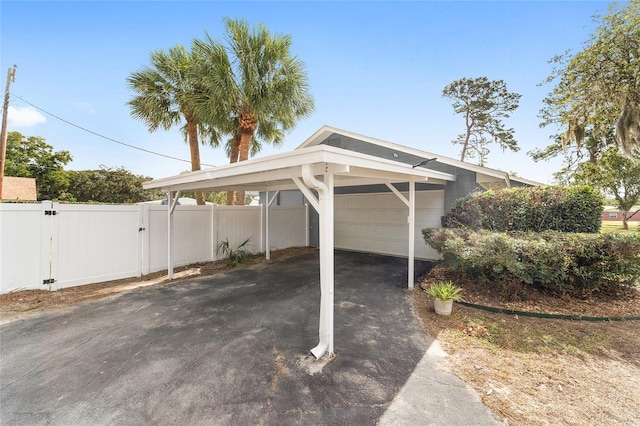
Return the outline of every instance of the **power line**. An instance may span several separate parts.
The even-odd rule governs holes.
[[[22,96],[14,95],[14,97],[19,99],[42,112],[65,123],[84,131],[109,141],[131,148],[151,154],[159,156],[178,161],[185,162],[191,164],[191,161],[175,157],[150,150],[133,145],[125,143],[90,130],[79,125],[73,123],[50,112],[45,110],[21,97]],[[214,165],[201,163],[202,166],[217,167]]]

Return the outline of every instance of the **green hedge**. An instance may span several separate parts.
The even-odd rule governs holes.
[[[471,194],[458,200],[443,220],[443,226],[450,228],[463,227],[474,229],[483,229],[501,232],[528,231],[540,232],[545,231],[597,233],[600,229],[603,198],[598,192],[587,186],[544,186],[540,187],[527,187],[484,192]]]
[[[539,233],[528,232],[509,235],[504,233],[441,228],[422,230],[425,241],[442,255],[445,265],[466,276],[494,286],[504,292],[520,291],[527,286],[533,286],[559,294],[584,297],[592,293],[614,294],[631,288],[640,281],[640,235],[635,233],[586,234],[549,232]]]

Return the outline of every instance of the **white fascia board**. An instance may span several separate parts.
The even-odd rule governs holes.
[[[509,176],[510,180],[513,181],[523,183],[527,185],[534,186],[544,186],[547,184],[539,182],[519,177],[515,176]]]
[[[383,144],[389,144],[389,142],[341,129],[326,125],[324,125],[310,137],[297,147],[296,149],[301,149],[306,147],[315,146],[327,139],[332,134],[339,134],[348,137],[383,146],[386,146]]]
[[[433,153],[390,142],[332,127],[325,125],[296,149],[306,148],[307,147],[316,146],[325,140],[333,133],[334,133],[391,149],[403,152],[424,158],[436,158],[438,162],[452,166],[484,174],[503,179],[507,178],[507,173],[502,171],[468,163],[458,160]]]
[[[143,183],[143,189],[153,189],[160,188],[166,190],[186,190],[218,188],[222,189],[231,186],[256,184],[261,183],[267,187],[269,181],[289,180],[293,176],[300,177],[302,164],[314,164],[314,174],[321,175],[328,171],[337,175],[345,174],[358,175],[350,170],[351,165],[356,166],[356,170],[361,170],[365,177],[377,174],[384,174],[385,178],[407,180],[409,176],[454,181],[456,176],[427,169],[415,169],[408,165],[390,160],[383,159],[330,146],[320,145],[303,149],[251,160],[236,163],[216,168],[208,169],[155,180]],[[277,182],[273,184],[282,184]]]
[[[173,182],[165,182],[166,186],[162,186],[163,189],[171,188],[171,190],[181,189],[198,190],[231,190],[231,188],[251,188],[255,187],[261,190],[271,189],[281,185],[289,181],[294,177],[301,177],[301,166],[292,166],[287,168],[273,170],[246,172],[241,174],[227,175],[221,174],[221,177],[215,177],[199,175],[193,176],[193,179],[187,181]],[[320,171],[325,169],[324,164],[317,164],[314,169]],[[346,170],[344,167],[339,170]],[[179,175],[179,179],[184,175]],[[235,171],[243,171],[239,169]]]
[[[476,173],[476,182],[484,188],[487,189],[494,189],[509,188],[511,187],[509,179],[507,174],[502,177],[498,177],[490,175],[483,173]]]
[[[262,172],[278,170],[300,165],[305,163],[310,164],[322,162],[322,155],[323,147],[317,146],[304,151],[293,151],[260,158],[253,159],[204,170],[192,172],[170,177],[157,179],[143,184],[144,189],[164,188],[191,183],[244,175],[249,175]]]
[[[335,176],[334,185],[336,187],[353,187],[383,184],[387,182],[392,183],[405,183],[408,181],[405,179],[395,179],[391,180],[385,179],[369,178],[345,176]],[[323,180],[320,177],[319,180]]]
[[[237,191],[254,192],[277,191],[290,190],[297,189],[297,188],[290,179],[289,183],[285,183],[283,180],[282,183],[266,184],[253,184],[233,185],[229,185],[222,187],[212,186],[208,186],[200,188],[197,188],[197,190],[205,192],[222,191]]]
[[[378,170],[356,167],[352,167],[353,173],[352,177],[359,178],[364,178],[377,180],[382,181],[381,183],[390,181],[397,182],[407,182],[411,179],[411,175],[407,174],[402,174],[394,173],[382,170]],[[415,179],[420,182],[427,182],[430,177],[424,176],[420,176]]]
[[[424,168],[414,168],[410,165],[403,163],[356,152],[346,150],[329,146],[326,146],[324,160],[329,163],[344,163],[347,158],[348,163],[353,169],[350,174],[357,176],[365,169],[402,175],[400,178],[412,176],[452,181],[456,181],[456,176],[451,174]]]
[[[323,126],[301,144],[293,150],[297,150],[312,146],[316,146],[317,145],[324,140],[331,134],[336,132],[337,129],[327,125],[323,125]]]

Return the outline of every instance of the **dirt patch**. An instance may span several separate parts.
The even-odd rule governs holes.
[[[507,424],[554,425],[580,425],[584,424],[627,425],[640,424],[640,352],[640,337],[637,331],[640,321],[604,322],[590,322],[523,317],[487,312],[456,304],[450,317],[437,316],[433,309],[433,299],[418,287],[414,293],[413,303],[426,332],[439,340],[447,354],[446,363],[453,372],[472,386],[491,410]],[[470,281],[462,281],[438,266],[427,276],[421,285],[428,287],[433,280],[450,279],[463,288],[466,301],[476,304],[532,312],[590,316],[640,316],[640,293],[637,289],[629,294],[605,299],[563,299],[535,291],[529,291],[526,300],[505,300],[496,292]]]
[[[22,318],[32,312],[54,307],[66,306],[86,300],[95,300],[111,294],[151,285],[167,285],[188,278],[213,275],[224,272],[230,269],[224,260],[200,263],[174,268],[174,279],[169,282],[166,270],[138,277],[66,288],[55,291],[41,290],[32,290],[18,291],[0,295],[0,323],[6,323]],[[313,248],[301,247],[271,251],[271,261],[282,261],[300,254],[317,251]],[[266,261],[264,254],[259,255],[252,255],[244,265],[251,265],[258,264]]]

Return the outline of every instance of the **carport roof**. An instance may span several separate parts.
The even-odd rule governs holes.
[[[476,173],[478,177],[478,183],[486,189],[497,189],[511,186],[510,181],[518,182],[530,186],[539,186],[543,185],[542,183],[516,176],[509,175],[507,172],[458,160],[441,155],[419,149],[363,135],[326,125],[317,131],[296,148],[301,149],[322,144],[336,136],[342,136],[348,138],[357,140],[389,149],[396,152],[402,152],[416,158],[435,159],[437,163],[471,171]]]
[[[326,145],[317,145],[297,149],[289,152],[258,158],[227,165],[154,180],[143,184],[144,189],[159,189],[167,191],[190,190],[215,191],[234,191],[238,190],[255,191],[298,189],[293,178],[302,178],[302,165],[312,165],[314,175],[319,176],[329,173],[334,176],[334,187],[353,186],[412,181],[425,183],[444,184],[448,181],[455,181],[456,177],[448,173],[413,166],[403,163]]]

